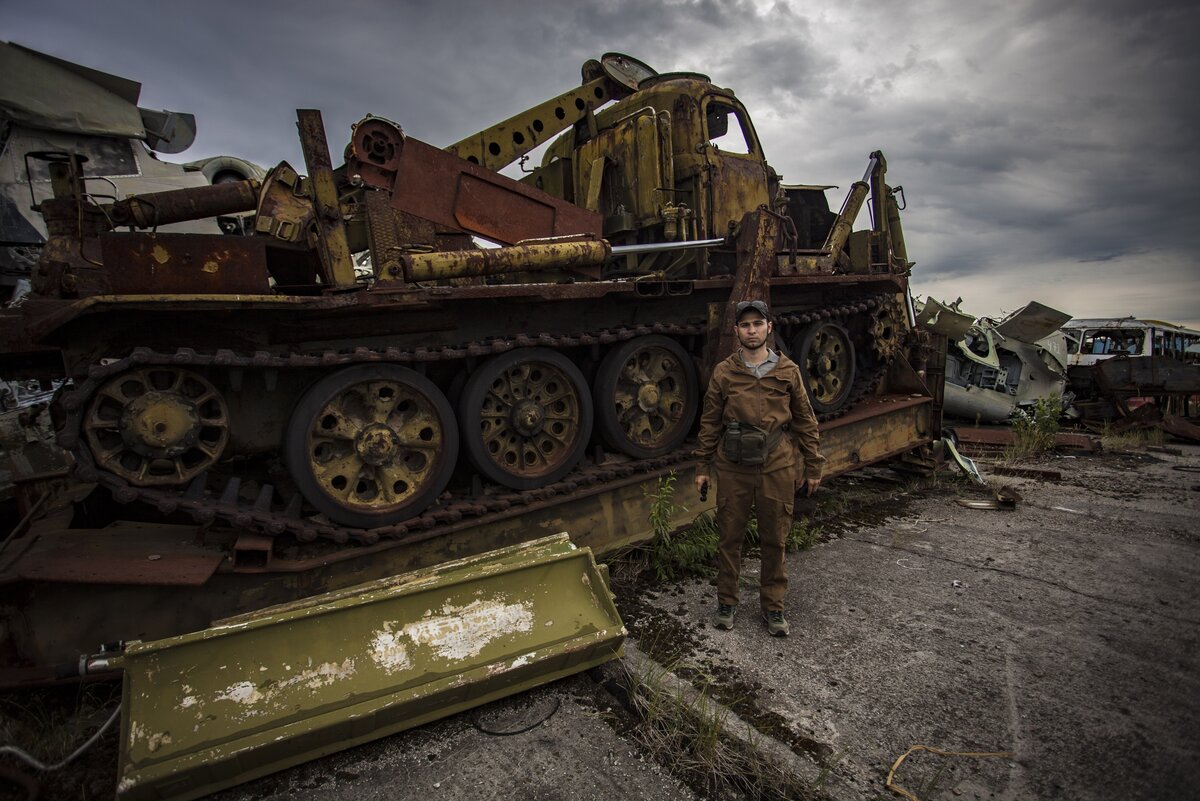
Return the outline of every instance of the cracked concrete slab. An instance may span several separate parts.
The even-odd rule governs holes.
[[[958,752],[1012,752],[1012,757],[969,758],[914,754],[897,770],[897,782],[925,799],[1156,799],[1189,797],[1200,784],[1200,652],[1200,603],[1194,590],[1200,581],[1200,500],[1193,474],[1174,467],[1200,465],[1200,448],[1184,445],[1181,456],[1109,455],[1041,462],[1065,474],[1061,483],[1006,477],[991,482],[1015,487],[1023,499],[1014,512],[971,510],[957,505],[954,486],[945,486],[909,503],[903,498],[845,510],[846,522],[829,541],[790,557],[788,607],[792,637],[769,638],[757,616],[756,562],[748,561],[739,620],[733,632],[716,631],[705,622],[715,606],[714,589],[705,581],[687,581],[658,594],[652,602],[699,643],[691,658],[701,669],[752,693],[758,708],[783,717],[791,731],[837,765],[831,779],[869,799],[883,795],[887,769],[910,745],[921,744]]]

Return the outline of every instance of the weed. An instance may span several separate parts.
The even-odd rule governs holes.
[[[1047,397],[1036,400],[1030,409],[1018,407],[1014,409],[1010,417],[1012,430],[1014,435],[1014,444],[1005,450],[1006,459],[1015,460],[1039,455],[1053,448],[1063,410],[1062,398],[1057,393]]]
[[[673,471],[660,480],[652,496],[650,522],[654,537],[648,545],[636,550],[635,561],[642,569],[653,567],[656,577],[661,582],[694,575],[709,576],[715,574],[715,557],[719,540],[719,534],[711,514],[703,514],[697,517],[691,526],[680,530],[673,530],[670,522],[687,509],[673,502],[676,478]]]
[[[754,731],[748,732],[746,744],[724,735],[729,711],[727,707],[709,701],[711,687],[704,685],[691,692],[672,691],[668,684],[672,678],[672,669],[656,665],[640,675],[628,673],[626,680],[633,709],[642,722],[634,730],[635,738],[670,770],[703,794],[720,798],[743,794],[755,799],[794,799],[811,797],[811,790],[801,785],[795,777],[760,755]]]
[[[1106,422],[1101,434],[1101,446],[1106,451],[1125,451],[1142,449],[1148,446],[1161,446],[1166,439],[1163,430],[1159,428],[1133,430],[1122,432],[1116,432],[1111,429],[1110,424]]]
[[[786,550],[791,551],[798,551],[807,549],[820,541],[822,534],[822,526],[807,518],[793,520],[786,542]]]

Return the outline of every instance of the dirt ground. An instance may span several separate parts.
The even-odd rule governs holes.
[[[1012,512],[965,508],[958,501],[989,497],[986,491],[950,475],[912,484],[882,472],[832,482],[811,509],[817,544],[789,556],[791,638],[769,638],[757,615],[757,562],[746,559],[740,617],[731,633],[709,627],[716,592],[709,579],[695,578],[649,587],[623,599],[622,612],[639,649],[731,707],[762,741],[769,740],[822,767],[814,798],[899,799],[884,787],[888,768],[906,749],[918,744],[955,752],[1002,752],[1007,756],[971,757],[913,753],[896,771],[895,781],[924,801],[935,799],[1195,799],[1200,782],[1200,598],[1200,446],[1172,445],[1178,452],[1056,456],[1021,466],[1061,472],[1062,480],[996,477],[980,464],[992,486],[1014,488],[1021,498]],[[593,676],[581,675],[540,690],[295,768],[213,796],[224,801],[351,798],[436,799],[601,799],[720,798],[654,757],[638,737],[639,722]],[[42,798],[110,798],[116,758],[115,734],[110,731],[79,765],[44,780]],[[71,707],[74,696],[41,704],[15,700],[0,706],[6,731],[21,739],[40,726],[60,725],[59,707]],[[59,738],[64,753],[103,721],[112,698],[94,690],[85,694],[83,724]],[[0,798],[27,797],[10,784]]]

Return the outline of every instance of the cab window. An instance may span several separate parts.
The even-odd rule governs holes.
[[[720,152],[732,154],[749,154],[751,150],[751,139],[737,109],[731,105],[717,101],[710,101],[707,105],[705,115],[707,138],[708,143],[717,147]]]

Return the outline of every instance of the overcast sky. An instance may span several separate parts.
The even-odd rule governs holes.
[[[294,125],[296,107],[321,108],[336,159],[347,140],[351,123],[370,113],[396,120],[411,135],[443,146],[577,84],[582,62],[610,50],[629,53],[661,71],[700,71],[736,91],[749,108],[769,160],[788,183],[834,183],[833,205],[863,172],[872,149],[884,150],[891,184],[903,184],[908,204],[904,219],[915,292],[950,301],[962,296],[964,311],[997,316],[1035,299],[1079,317],[1136,315],[1200,326],[1200,178],[1196,142],[1200,119],[1200,3],[1142,0],[827,2],[765,2],[593,0],[589,2],[310,0],[189,3],[187,12],[144,0],[0,0],[0,38],[142,82],[141,105],[195,113],[199,130],[195,145],[177,161],[225,153],[270,166],[285,158],[303,168]]]

